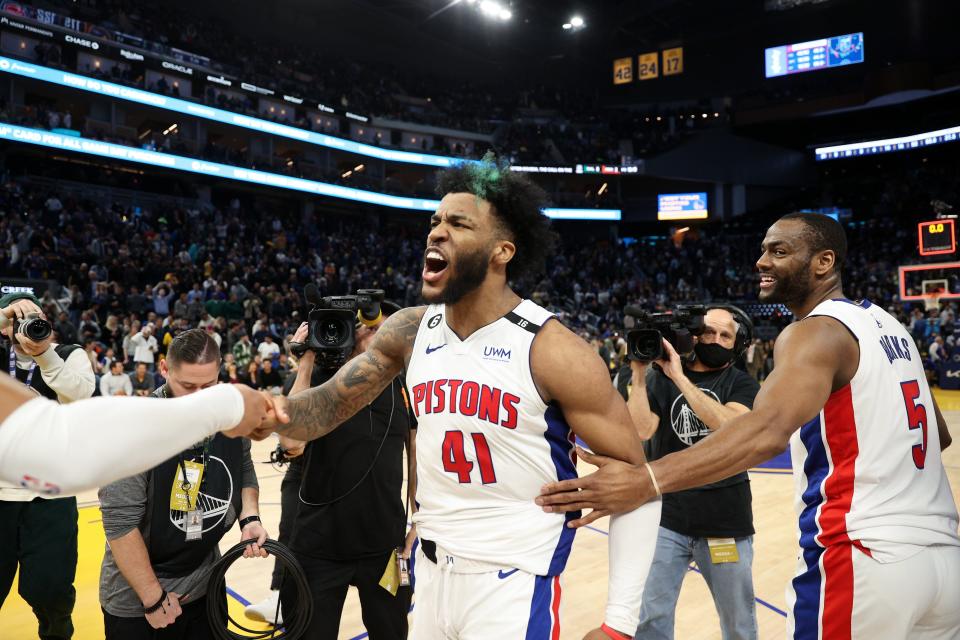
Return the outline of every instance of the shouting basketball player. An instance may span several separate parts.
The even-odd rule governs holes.
[[[611,386],[606,368],[589,346],[535,303],[520,298],[507,283],[541,268],[554,239],[541,209],[545,194],[528,179],[488,161],[461,165],[440,174],[438,189],[443,197],[432,219],[424,257],[422,295],[430,306],[400,311],[385,322],[365,354],[352,360],[328,383],[288,398],[288,424],[279,425],[279,432],[302,441],[323,436],[380,394],[395,376],[405,368],[412,406],[419,423],[416,448],[418,475],[416,524],[421,541],[415,566],[416,604],[411,636],[416,640],[494,638],[558,639],[561,575],[570,552],[574,533],[567,523],[578,516],[544,513],[534,502],[542,483],[576,477],[573,438],[577,433],[594,451],[637,465],[644,464],[642,446],[624,403]],[[644,581],[650,565],[659,518],[659,503],[611,519],[611,580],[605,623],[589,637],[628,637],[636,627]]]
[[[760,301],[784,303],[798,320],[781,334],[775,346],[776,368],[764,383],[751,412],[729,420],[714,434],[689,449],[663,457],[644,469],[597,457],[587,458],[601,467],[592,476],[548,485],[539,501],[550,513],[584,508],[584,503],[603,512],[630,508],[660,494],[699,486],[743,471],[783,451],[789,439],[796,480],[800,535],[799,569],[788,593],[790,639],[960,639],[960,540],[957,535],[958,515],[941,459],[941,450],[951,443],[944,419],[927,385],[918,348],[898,320],[867,300],[856,302],[844,298],[840,275],[847,247],[841,224],[820,214],[788,214],[768,229],[757,265],[760,272]],[[590,514],[574,524],[591,522]]]

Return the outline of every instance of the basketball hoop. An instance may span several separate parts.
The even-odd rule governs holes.
[[[921,284],[922,294],[924,297],[924,306],[926,311],[935,310],[939,310],[939,302],[941,297],[948,292],[949,282],[945,279],[934,279],[930,280],[923,280]]]

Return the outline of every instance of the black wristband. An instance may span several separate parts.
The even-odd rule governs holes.
[[[160,609],[167,598],[168,594],[166,590],[162,590],[161,598],[153,605],[149,607],[144,607],[144,614],[148,615],[154,613]]]
[[[252,522],[261,522],[260,516],[256,515],[252,515],[238,521],[238,525],[241,530],[248,524]]]

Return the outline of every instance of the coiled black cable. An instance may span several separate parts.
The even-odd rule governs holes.
[[[241,557],[247,545],[257,541],[253,538],[239,543],[226,552],[212,567],[207,590],[207,615],[214,634],[219,640],[251,639],[296,640],[303,637],[310,623],[313,613],[313,601],[304,571],[290,550],[284,545],[274,540],[268,539],[261,546],[276,558],[285,567],[283,580],[292,579],[297,589],[296,607],[283,611],[283,626],[261,631],[246,628],[230,617],[223,595],[226,589],[225,580],[225,573],[235,560]],[[230,631],[229,622],[245,634],[241,635]]]

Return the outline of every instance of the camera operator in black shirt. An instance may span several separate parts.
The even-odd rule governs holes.
[[[636,639],[673,639],[675,609],[683,579],[692,560],[696,562],[713,595],[725,640],[756,639],[757,633],[751,565],[753,529],[750,486],[747,474],[743,473],[703,487],[663,496],[661,523],[653,564],[647,581]],[[662,355],[654,367],[633,358],[618,378],[618,388],[625,397],[632,417],[645,443],[650,461],[695,444],[732,417],[749,411],[760,388],[756,381],[733,364],[752,341],[752,323],[742,311],[732,306],[707,307],[703,331],[696,339],[690,358],[685,358],[664,338]]]
[[[305,637],[320,640],[337,638],[342,610],[349,585],[358,588],[364,624],[371,640],[401,640],[407,637],[407,617],[412,595],[411,586],[390,585],[387,577],[398,564],[394,554],[399,546],[407,558],[415,536],[413,530],[405,537],[407,516],[403,490],[403,451],[411,432],[401,378],[396,379],[375,401],[330,435],[306,444],[282,437],[281,446],[293,460],[282,485],[281,542],[288,534],[290,547],[306,572],[314,604],[314,615]],[[314,351],[306,351],[301,357],[297,377],[289,393],[293,395],[327,380],[340,367],[316,364]],[[386,301],[379,305],[383,315],[378,321],[359,324],[355,330],[355,345],[350,357],[363,353],[383,319],[400,308]],[[296,593],[288,593],[280,575],[275,575],[272,588],[279,588],[284,610],[295,606]],[[294,342],[307,342],[308,323],[303,324],[294,337]],[[266,618],[272,622],[272,611]]]

